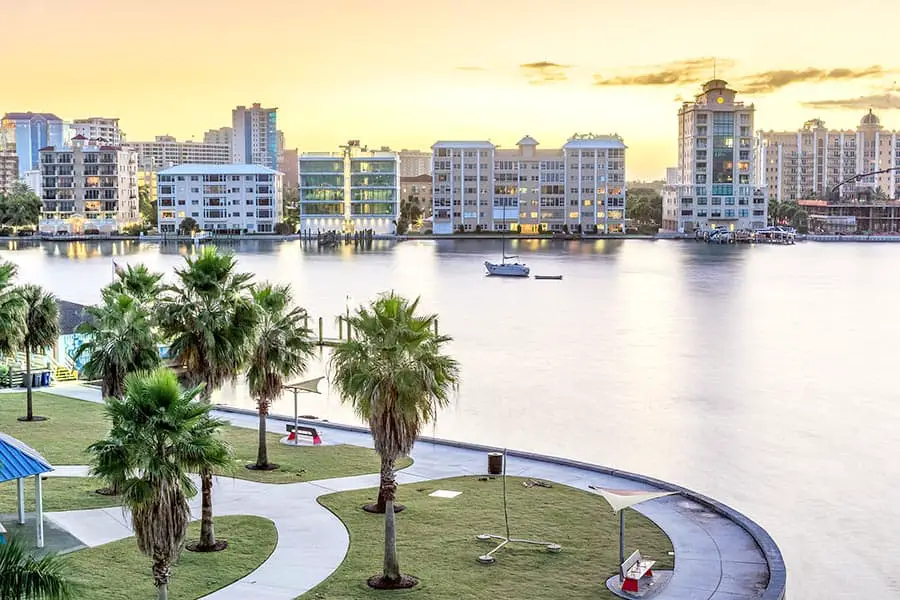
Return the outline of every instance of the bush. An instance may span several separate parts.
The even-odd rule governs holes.
[[[148,231],[148,226],[137,223],[135,223],[122,228],[122,235],[133,236],[137,236]]]
[[[12,228],[8,227],[0,227],[0,237],[10,237],[14,235],[14,232]]]
[[[84,234],[87,235],[99,235],[100,233],[99,229],[93,228],[89,228],[84,230]]]
[[[274,232],[279,235],[291,235],[295,233],[294,228],[289,224],[284,222],[280,222],[275,225]]]
[[[18,237],[30,237],[34,235],[35,231],[32,229],[21,229],[17,232]]]

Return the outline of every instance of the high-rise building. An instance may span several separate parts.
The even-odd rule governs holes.
[[[40,163],[43,204],[40,231],[47,233],[66,232],[70,233],[101,232],[114,232],[139,221],[136,152],[116,146],[91,146],[83,136],[75,136],[69,147],[46,147],[40,150]]]
[[[758,187],[755,172],[753,140],[754,105],[736,101],[737,93],[727,87],[727,82],[716,79],[706,82],[693,102],[684,102],[678,113],[678,166],[668,171],[667,185],[663,188],[663,229],[681,232],[723,227],[731,230],[763,228],[767,222],[767,203],[764,190]]]
[[[216,129],[211,129],[204,133],[204,143],[211,144],[226,144],[230,146],[233,135],[233,129],[230,127],[223,127]]]
[[[119,118],[94,117],[83,119],[76,119],[73,123],[74,135],[80,135],[90,142],[94,142],[111,145],[121,145],[125,140],[125,136],[119,127]]]
[[[345,145],[342,152],[304,153],[299,157],[299,187],[300,229],[305,231],[330,230],[349,232],[367,230],[372,230],[376,233],[395,233],[395,222],[399,215],[399,194],[398,157],[396,153],[382,150],[372,151],[360,146],[359,140],[352,140]]]
[[[856,176],[883,170],[887,172],[861,178],[841,186],[837,191],[840,197],[851,199],[856,198],[900,199],[900,171],[888,171],[900,165],[900,132],[884,130],[877,116],[871,110],[862,117],[856,130],[840,130],[826,129],[824,121],[817,119],[808,120],[799,131],[769,132],[759,131],[756,143],[756,150],[759,179],[758,184],[766,186],[769,198],[784,201],[806,199],[829,199],[835,186]]]
[[[232,162],[238,164],[254,164],[267,167],[276,170],[278,166],[278,149],[277,108],[262,108],[259,103],[255,103],[249,108],[239,105],[232,113]]]
[[[299,167],[298,163],[299,159],[299,154],[297,149],[285,149],[280,155],[278,170],[284,174],[284,184],[285,188],[297,188],[299,184]]]
[[[417,150],[411,150],[403,149],[398,153],[400,161],[400,177],[417,177],[423,175],[430,175],[432,170],[432,154],[429,152],[424,152]]]
[[[226,165],[184,164],[158,172],[158,197],[159,231],[165,233],[176,232],[183,218],[192,217],[201,229],[207,231],[237,233],[272,233],[276,224],[282,220],[282,174],[263,166],[230,164]]]
[[[575,134],[560,149],[538,149],[538,142],[530,136],[523,137],[514,149],[502,149],[487,141],[463,142],[437,142],[433,147],[433,230],[435,234],[450,234],[457,231],[500,231],[514,229],[526,233],[567,230],[588,233],[616,233],[625,231],[625,143],[616,135]]]
[[[140,170],[155,171],[182,164],[231,164],[230,148],[229,144],[187,141],[179,142],[173,136],[156,136],[155,141],[149,142],[131,142],[126,145],[138,153],[138,163]]]
[[[14,183],[18,181],[19,177],[18,167],[19,161],[18,157],[15,152],[8,150],[0,150],[0,194],[6,193],[10,192]]]
[[[0,147],[8,149],[14,149],[19,158],[18,170],[20,174],[33,170],[39,169],[39,149],[49,146],[62,147],[69,142],[69,126],[53,113],[13,113],[6,114],[0,122]]]

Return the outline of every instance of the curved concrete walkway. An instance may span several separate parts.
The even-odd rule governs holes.
[[[275,551],[260,567],[241,580],[209,595],[207,599],[234,600],[252,597],[262,600],[291,600],[319,584],[340,566],[349,546],[349,536],[342,522],[316,501],[319,496],[335,492],[377,487],[378,474],[291,484],[265,484],[219,477],[214,487],[215,515],[255,515],[273,520],[279,533]],[[774,550],[768,547],[769,559],[749,531],[705,502],[675,494],[639,505],[637,510],[658,524],[673,542],[676,564],[670,583],[654,597],[665,600],[780,600],[784,593],[783,563],[778,552],[774,571],[769,569]],[[450,477],[485,474],[486,460],[484,451],[420,441],[412,453],[414,464],[397,475],[400,484]],[[546,459],[510,456],[506,467],[509,475],[533,477],[587,490],[589,485],[623,489],[648,490],[663,489],[646,482],[637,482],[632,476],[598,472],[585,466],[557,464]],[[48,517],[91,547],[133,535],[130,524],[120,508],[48,513]],[[345,443],[371,447],[371,438],[365,433],[335,428],[317,423],[328,443]],[[237,426],[257,428],[256,415],[218,412]],[[96,392],[81,389],[64,394],[95,401]],[[283,422],[271,419],[270,430],[276,431]],[[199,515],[199,497],[191,504],[195,515]]]

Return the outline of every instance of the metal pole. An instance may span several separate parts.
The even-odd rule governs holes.
[[[18,517],[18,523],[21,525],[25,525],[24,494],[24,479],[20,478],[17,481],[17,495]]]
[[[298,422],[298,391],[295,387],[293,390],[294,400],[294,422],[295,428],[294,433],[295,439],[294,438],[295,446],[299,444],[299,437],[297,432]]]
[[[624,562],[624,508],[619,511],[619,575],[620,583],[624,578],[624,574],[621,566]]]
[[[338,317],[339,331],[339,339],[343,341],[343,319],[342,317]]]
[[[42,484],[41,475],[37,474],[35,477],[35,492],[36,514],[36,532],[37,548],[44,548],[43,508],[42,503]]]
[[[319,317],[319,323],[318,321],[319,329],[319,344],[321,345],[323,342],[323,317]]]

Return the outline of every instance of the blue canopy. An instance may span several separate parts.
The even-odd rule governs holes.
[[[25,478],[54,470],[49,462],[36,451],[22,442],[5,433],[0,432],[0,483],[16,479]]]

